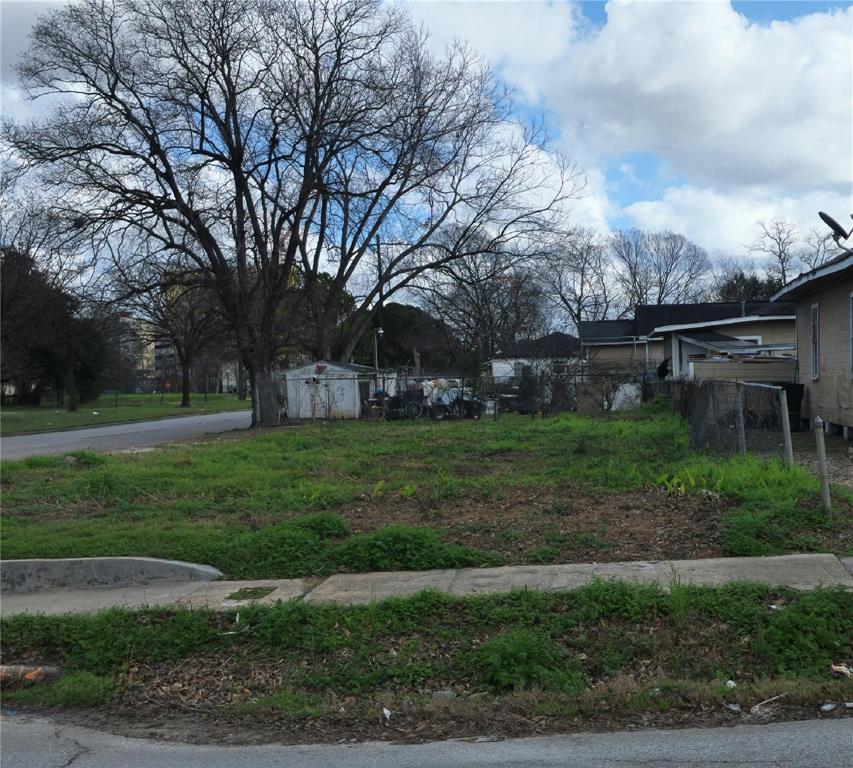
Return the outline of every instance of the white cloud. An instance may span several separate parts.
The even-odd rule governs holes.
[[[814,228],[823,228],[816,211],[825,210],[843,221],[850,209],[850,200],[848,196],[818,191],[790,197],[778,197],[770,188],[724,193],[705,188],[684,185],[667,189],[660,200],[638,202],[629,206],[624,210],[635,226],[648,229],[669,229],[680,232],[709,250],[741,256],[757,238],[757,221],[781,218],[795,221],[803,234]]]
[[[766,184],[789,194],[822,189],[850,191],[853,150],[850,50],[853,43],[853,8],[764,25],[750,23],[726,2],[611,2],[607,4],[608,22],[595,37],[568,45],[556,73],[548,82],[545,99],[556,111],[571,138],[604,154],[637,151],[657,152],[692,183],[731,189]]]
[[[501,71],[506,80],[520,89],[527,99],[533,101],[541,91],[541,78],[550,66],[565,54],[566,45],[583,23],[577,7],[565,1],[551,2],[532,2],[521,0],[511,2],[467,0],[414,0],[409,7],[416,22],[421,23],[429,30],[436,52],[456,40],[464,41]]]
[[[642,226],[680,229],[710,249],[743,251],[743,244],[752,241],[757,219],[791,216],[807,229],[814,225],[816,209],[830,209],[842,216],[853,208],[853,61],[853,8],[812,13],[787,22],[754,23],[735,11],[727,0],[677,1],[610,0],[607,4],[607,24],[596,30],[567,3],[411,2],[414,16],[430,28],[439,47],[455,37],[469,40],[529,100],[553,112],[564,150],[585,168],[590,178],[589,197],[574,209],[582,219],[622,216]],[[601,163],[628,153],[653,153],[684,185],[668,187],[660,197],[618,208],[620,180],[605,181]],[[621,182],[636,184],[631,165],[620,163]]]

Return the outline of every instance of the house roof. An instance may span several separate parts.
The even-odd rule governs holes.
[[[827,286],[842,277],[853,277],[853,252],[844,253],[820,266],[807,272],[802,273],[780,289],[772,298],[775,301],[796,299]]]
[[[585,343],[589,341],[614,341],[636,336],[636,321],[632,319],[625,319],[621,320],[581,321],[578,329],[581,340]]]
[[[729,325],[759,322],[765,322],[774,320],[785,321],[796,321],[796,316],[793,314],[789,315],[760,316],[756,315],[744,317],[737,317],[714,321],[695,323],[690,323],[656,327],[652,332],[656,334],[675,331],[688,330],[696,328],[723,327]]]
[[[371,367],[358,364],[333,361],[317,360],[288,369],[284,371],[285,375],[296,372],[310,369],[313,375],[322,373],[329,368],[349,371],[361,374],[370,374],[375,373],[375,369]],[[321,366],[322,370],[318,370]]]
[[[739,318],[771,318],[792,316],[796,313],[793,304],[764,302],[706,302],[688,304],[636,305],[634,319],[620,320],[593,321],[580,323],[579,332],[583,343],[598,343],[629,342],[636,338],[650,336],[656,329],[676,325],[690,325],[695,327],[723,320]]]
[[[692,304],[638,305],[635,309],[638,335],[648,335],[657,327],[676,324],[685,324],[704,323],[739,317],[762,316],[795,315],[794,307],[766,302],[709,302]]]
[[[710,351],[725,353],[755,353],[761,351],[782,351],[795,348],[795,344],[773,344],[763,345],[729,336],[713,331],[695,331],[693,332],[679,334],[679,336],[687,341]]]
[[[497,355],[495,359],[516,358],[568,358],[578,354],[580,347],[580,340],[575,336],[560,332],[553,332],[544,336],[534,339],[524,340],[507,348]]]

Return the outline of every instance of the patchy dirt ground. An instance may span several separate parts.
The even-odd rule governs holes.
[[[853,488],[853,442],[846,440],[837,435],[825,435],[825,444],[830,482]],[[792,435],[796,463],[804,466],[817,475],[816,446],[814,432],[799,432]]]
[[[355,531],[371,531],[394,521],[436,528],[447,542],[500,552],[511,562],[593,562],[644,559],[677,559],[710,557],[722,555],[722,520],[730,502],[713,496],[671,494],[656,490],[589,495],[567,488],[517,488],[508,490],[498,499],[481,500],[469,498],[426,503],[413,499],[367,499],[339,510]]]
[[[734,713],[725,709],[720,702],[682,705],[667,711],[622,713],[605,704],[598,713],[581,715],[563,714],[536,714],[526,697],[498,702],[488,696],[478,700],[437,704],[427,708],[408,711],[392,710],[393,724],[381,724],[379,717],[381,702],[371,702],[357,713],[344,711],[335,716],[307,717],[268,715],[249,717],[216,712],[164,709],[142,713],[125,708],[106,710],[53,710],[49,712],[54,721],[99,729],[123,736],[202,744],[246,745],[265,744],[349,743],[379,740],[400,743],[414,743],[439,740],[477,738],[500,739],[588,731],[596,732],[650,728],[711,727],[822,718],[853,718],[843,705],[827,715],[819,713],[819,702],[808,704],[777,703],[768,717],[755,718],[745,713]]]

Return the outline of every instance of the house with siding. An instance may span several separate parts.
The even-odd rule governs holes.
[[[593,369],[639,362],[656,367],[665,361],[673,376],[692,376],[691,360],[708,356],[751,355],[768,354],[793,357],[796,343],[794,305],[786,302],[709,302],[705,303],[666,305],[636,305],[634,319],[581,322],[579,332],[584,358]]]
[[[828,433],[843,433],[846,439],[853,439],[853,253],[848,252],[815,269],[801,274],[778,291],[772,299],[779,302],[794,302],[796,309],[796,319],[799,379],[805,390],[801,413],[811,429],[815,418],[820,416]]]
[[[503,380],[524,375],[525,371],[539,373],[546,372],[560,374],[573,370],[580,357],[580,340],[572,335],[560,332],[553,332],[535,339],[523,340],[505,349],[484,364],[484,374],[495,380]]]

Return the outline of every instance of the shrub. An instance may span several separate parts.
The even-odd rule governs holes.
[[[393,524],[372,533],[354,535],[338,546],[335,556],[335,561],[355,571],[392,570],[411,570],[475,566],[500,563],[499,556],[471,548],[448,544],[442,541],[435,530],[427,528],[419,528],[404,524]]]
[[[763,636],[756,641],[756,651],[772,659],[776,670],[782,673],[823,677],[830,664],[849,657],[851,646],[850,628],[853,624],[853,595],[842,588],[818,590],[804,595],[770,617]]]
[[[562,660],[559,646],[546,636],[522,628],[493,637],[474,651],[471,662],[478,682],[498,693],[522,690],[535,685],[543,688],[578,693],[585,687],[584,678],[575,665],[566,665]]]
[[[345,536],[350,532],[346,520],[339,514],[325,512],[301,516],[295,518],[287,523],[292,527],[311,532],[323,539],[328,539]]]

